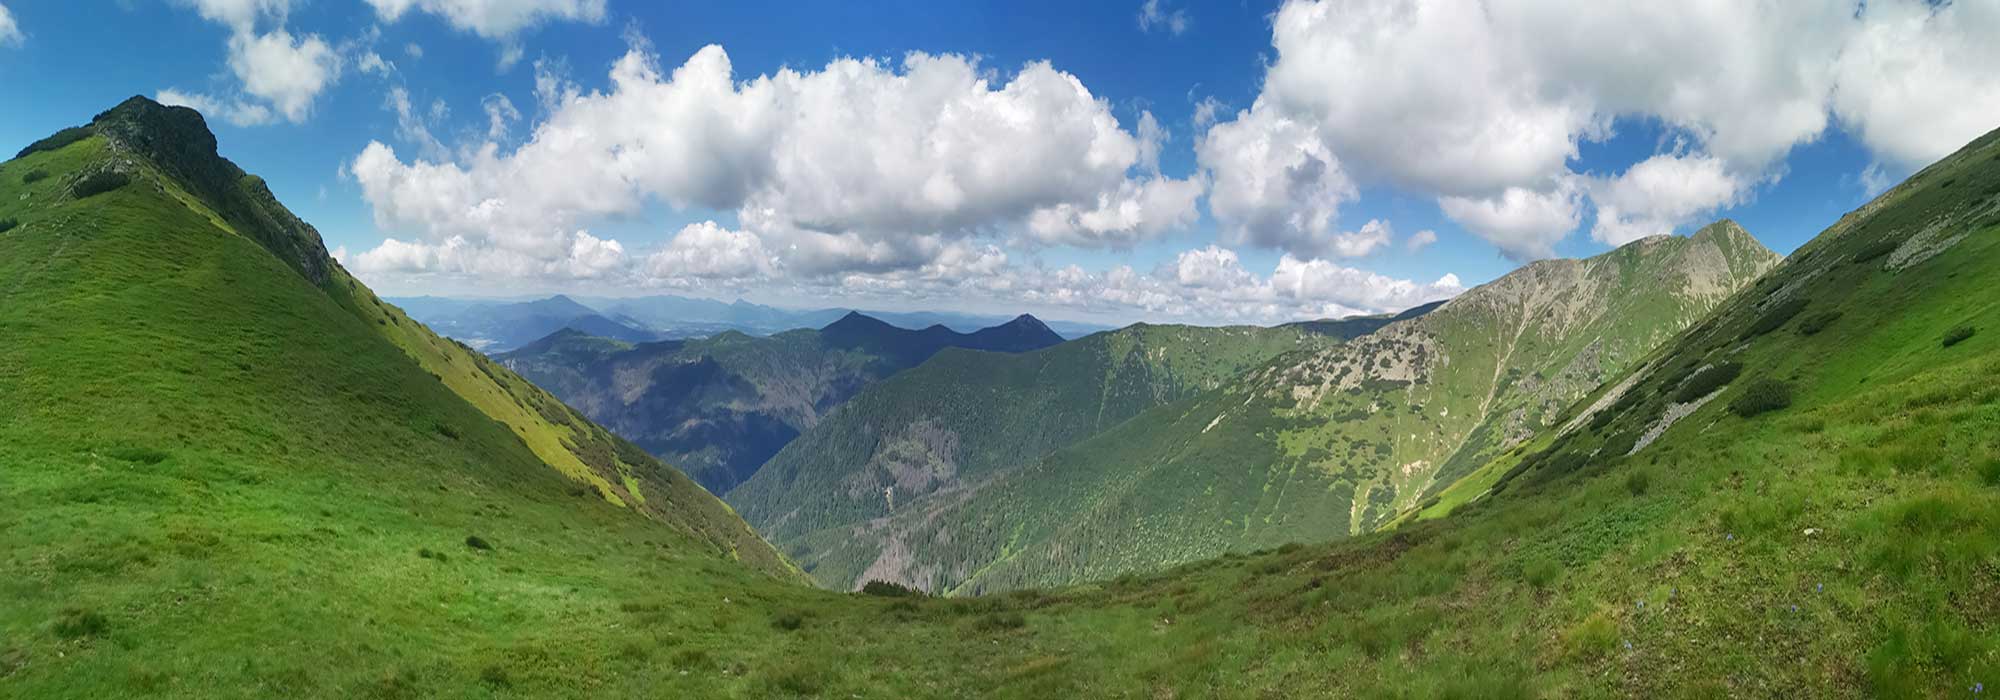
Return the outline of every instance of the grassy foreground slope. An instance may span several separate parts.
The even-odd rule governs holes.
[[[650,453],[672,462],[714,493],[722,493],[744,481],[790,441],[819,422],[832,409],[875,382],[920,363],[948,347],[1019,352],[1060,344],[1063,339],[1030,315],[968,334],[937,326],[910,331],[855,312],[819,329],[797,329],[762,338],[730,330],[707,338],[633,345],[572,330],[560,331],[495,359]]]
[[[884,527],[890,514],[930,512],[976,495],[978,484],[1118,424],[1147,409],[1217,386],[1237,373],[1284,353],[1329,346],[1334,341],[1305,329],[1219,328],[1142,324],[1090,336],[1042,350],[1012,356],[948,349],[920,366],[867,389],[779,453],[750,480],[727,495],[747,518],[827,587],[852,590],[867,580],[882,579],[939,591],[967,573],[911,566],[901,532]]]

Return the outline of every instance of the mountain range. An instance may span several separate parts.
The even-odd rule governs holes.
[[[636,297],[576,297],[557,295],[545,298],[521,300],[464,299],[434,296],[394,297],[385,299],[439,332],[489,353],[510,352],[562,329],[578,330],[590,335],[637,343],[668,339],[702,338],[732,331],[754,336],[773,335],[788,330],[823,327],[856,312],[903,328],[920,329],[938,325],[964,334],[1009,322],[1008,317],[939,312],[858,311],[849,309],[787,309],[738,300],[731,302],[667,295]],[[1077,337],[1109,328],[1098,324],[1054,320],[1043,324],[1065,337]]]
[[[677,465],[713,492],[722,493],[747,479],[793,438],[816,425],[825,414],[873,382],[923,362],[947,347],[1006,353],[1026,351],[1058,344],[1063,339],[1032,316],[1022,316],[1004,324],[963,334],[938,324],[921,330],[902,329],[854,311],[820,329],[791,330],[764,338],[728,331],[708,338],[633,344],[566,329],[495,359],[641,447]]]
[[[1780,263],[1726,221],[1687,238],[1645,240],[1588,260],[1539,262],[1425,313],[1344,341],[1308,330],[1141,327],[1013,354],[946,349],[852,398],[783,451],[824,443],[904,476],[960,481],[854,521],[884,471],[859,467],[855,501],[791,515],[758,505],[769,529],[810,516],[929,557],[876,556],[861,569],[964,596],[935,597],[882,581],[853,594],[821,590],[707,491],[512,373],[388,306],[327,255],[318,234],[225,158],[199,113],[137,97],[0,165],[0,535],[0,697],[1266,697],[1977,697],[2000,670],[2000,578],[2000,335],[2000,132],[1986,135],[1836,222]],[[990,390],[922,409],[997,420],[890,441],[817,435],[834,424],[915,426],[869,395],[920,397],[928,375]],[[1074,382],[1037,380],[1036,360],[1100,346]],[[1062,420],[1083,423],[1062,446],[979,441],[1041,434]],[[822,581],[859,557],[816,555],[829,540],[813,538],[813,577]],[[969,357],[1021,374],[985,385]],[[812,454],[779,455],[779,463],[825,468]]]
[[[875,578],[938,591],[976,592],[1076,583],[1223,554],[1369,532],[1497,454],[1534,437],[1577,400],[1778,262],[1778,258],[1733,222],[1723,221],[1690,236],[1649,238],[1591,259],[1536,262],[1437,307],[1343,342],[1250,361],[1186,393],[1153,392],[1148,403],[1095,422],[1068,417],[1071,410],[1096,411],[1097,404],[1068,397],[989,391],[979,382],[914,370],[867,391],[775,458],[762,474],[726,496],[744,517],[827,585],[852,588]],[[978,442],[1010,413],[1054,417],[1056,425],[1032,424],[993,443]],[[849,414],[907,415],[906,426],[854,425]],[[790,494],[764,494],[764,481],[792,475]],[[930,406],[972,395],[972,413]],[[857,453],[840,448],[857,443],[874,449]]]

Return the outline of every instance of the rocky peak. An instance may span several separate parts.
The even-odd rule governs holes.
[[[192,108],[163,105],[144,96],[134,96],[95,117],[88,126],[69,128],[29,146],[22,153],[58,148],[91,136],[102,136],[114,152],[144,162],[194,195],[240,233],[255,240],[316,285],[327,285],[334,265],[317,231],[282,206],[261,178],[253,177],[219,154],[217,141],[202,115]]]

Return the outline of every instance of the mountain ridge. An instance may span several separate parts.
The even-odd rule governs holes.
[[[730,330],[708,338],[633,344],[611,344],[578,337],[544,338],[496,359],[650,451],[680,465],[712,492],[721,493],[750,477],[770,456],[821,419],[823,415],[865,387],[952,348],[997,352],[1020,352],[1062,343],[1062,339],[1042,324],[1015,322],[963,334],[938,325],[920,330],[904,329],[860,312],[851,312],[820,329],[799,329],[761,338]]]
[[[752,524],[826,583],[824,548],[839,543],[837,587],[859,585],[861,574],[938,591],[991,592],[1029,585],[1062,585],[1248,549],[1369,532],[1535,434],[1574,400],[1702,314],[1778,259],[1731,222],[1719,222],[1696,236],[1650,238],[1589,259],[1535,262],[1426,311],[1339,344],[1276,358],[1198,396],[1159,406],[1012,472],[920,508],[908,498],[903,514],[865,527],[874,535],[861,539],[834,528],[814,536],[775,526],[773,512],[733,491],[727,497]]]

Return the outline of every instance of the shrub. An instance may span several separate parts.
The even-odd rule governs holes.
[[[481,537],[475,535],[471,535],[466,538],[465,543],[469,548],[480,550],[489,550],[493,549],[491,545]]]
[[[1611,651],[1617,641],[1617,627],[1615,622],[1600,611],[1562,632],[1561,639],[1566,656],[1579,660],[1594,660]]]
[[[2000,487],[2000,458],[1990,458],[1983,463],[1979,470],[1982,481],[1988,486]]]
[[[884,597],[921,597],[925,595],[922,591],[896,583],[877,580],[871,580],[862,587],[861,591],[864,595]]]
[[[0,233],[4,233],[17,227],[19,224],[18,220],[10,217],[11,218],[0,219]]]
[[[1689,403],[1699,399],[1730,383],[1741,374],[1742,364],[1731,361],[1710,366],[1688,378],[1672,398],[1677,403]]]
[[[35,142],[18,152],[16,158],[20,158],[37,152],[48,151],[54,151],[91,136],[92,132],[87,127],[70,127],[62,130],[53,135]]]
[[[796,611],[788,611],[779,614],[772,621],[772,626],[776,629],[786,631],[797,631],[803,626],[805,617],[803,613]]]
[[[104,616],[94,611],[68,607],[60,612],[52,629],[60,638],[71,639],[100,636],[108,630],[108,621]]]
[[[1851,258],[1851,262],[1858,264],[1868,262],[1887,255],[1900,247],[1902,240],[1889,239],[1873,243],[1856,252]]]
[[[1949,348],[1974,336],[1976,332],[1975,328],[1969,325],[1961,325],[1948,330],[1941,340],[1942,347]]]
[[[437,561],[441,563],[448,561],[448,557],[445,553],[436,551],[426,548],[421,548],[418,553],[419,558],[429,559]]]
[[[1828,327],[1842,316],[1842,312],[1837,310],[1813,315],[1801,321],[1798,331],[1800,335],[1809,336],[1815,335]]]
[[[1808,303],[1806,298],[1795,296],[1768,308],[1739,338],[1747,340],[1767,333],[1782,326],[1806,307]]]
[[[1792,401],[1792,388],[1787,384],[1773,379],[1760,379],[1748,385],[1729,405],[1730,410],[1740,416],[1747,418],[1764,413],[1789,407]]]
[[[121,172],[107,170],[94,173],[84,176],[71,185],[72,196],[77,199],[82,199],[121,188],[130,183],[131,177]]]
[[[1633,496],[1643,496],[1650,488],[1650,478],[1648,473],[1642,470],[1635,470],[1626,476],[1625,485],[1629,493]]]
[[[1606,459],[1620,457],[1630,454],[1636,446],[1641,435],[1639,430],[1633,429],[1617,434],[1608,439],[1600,449],[1600,456]]]
[[[47,171],[42,169],[34,169],[24,174],[22,180],[23,184],[31,184],[46,179],[49,175]]]

